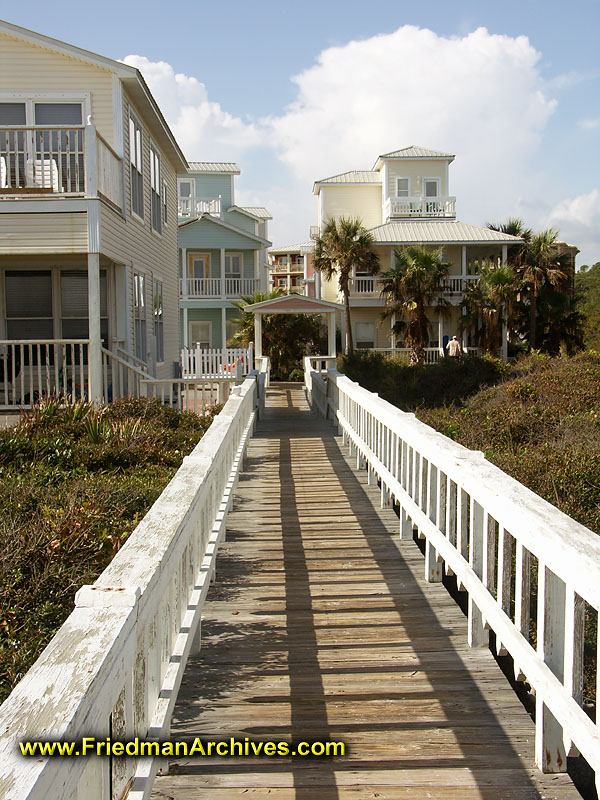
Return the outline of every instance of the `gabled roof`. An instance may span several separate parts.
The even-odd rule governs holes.
[[[378,171],[367,171],[353,170],[347,172],[321,179],[314,183],[313,193],[318,194],[320,185],[330,184],[345,185],[354,184],[372,185],[381,184],[381,177]]]
[[[244,307],[244,311],[250,311],[256,313],[309,313],[330,312],[334,310],[341,310],[345,307],[340,304],[313,298],[298,294],[289,294],[263,301],[250,305]]]
[[[280,246],[274,247],[269,250],[271,254],[294,253],[309,253],[314,251],[315,242],[312,240],[286,246]]]
[[[265,219],[267,220],[272,219],[272,216],[265,207],[246,207],[236,206],[239,210],[243,211],[259,219]]]
[[[258,221],[265,219],[273,219],[265,207],[242,207],[235,205],[228,207],[227,212],[236,211],[252,218]]]
[[[178,227],[182,228],[188,225],[191,225],[202,220],[206,220],[234,232],[266,247],[270,247],[272,243],[268,240],[257,236],[242,229],[208,213],[204,213],[194,217],[178,220]]]
[[[485,227],[461,222],[457,220],[437,221],[425,221],[407,220],[391,222],[369,229],[375,238],[375,243],[396,244],[436,244],[441,245],[451,243],[477,243],[486,244],[490,243],[509,244],[514,244],[522,242],[520,238],[489,229]]]
[[[146,122],[154,122],[151,126],[152,132],[158,143],[170,157],[178,171],[185,171],[188,166],[187,162],[148,87],[140,71],[133,67],[123,63],[91,52],[67,43],[4,21],[0,19],[0,31],[9,36],[66,56],[110,71],[119,77],[141,110],[152,116]]]
[[[393,159],[436,159],[454,161],[455,155],[414,145],[384,154],[379,155],[373,168],[379,170],[384,160]]]
[[[233,162],[213,162],[191,161],[190,160],[188,172],[193,172],[215,173],[224,174],[240,174],[240,169],[238,165]]]

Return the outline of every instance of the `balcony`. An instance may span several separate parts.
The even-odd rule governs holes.
[[[294,264],[283,262],[279,262],[279,263],[271,265],[271,271],[274,273],[282,274],[280,273],[287,274],[292,273],[303,274],[304,270],[304,263]]]
[[[378,276],[358,276],[350,280],[350,292],[352,296],[380,296],[382,281]],[[479,275],[453,275],[445,278],[442,283],[441,290],[444,296],[462,296],[466,290],[468,285],[478,281]]]
[[[188,299],[219,299],[238,298],[242,296],[250,296],[260,289],[260,284],[259,280],[252,278],[211,278],[187,278],[179,280],[180,297]]]
[[[98,133],[93,125],[53,128],[25,127],[0,128],[0,199],[13,200],[17,197],[41,195],[55,197],[75,196],[94,197],[101,195],[119,208],[123,205],[123,179],[122,160]]]
[[[184,198],[180,197],[178,201],[178,212],[180,217],[186,217],[199,216],[206,213],[215,216],[221,216],[221,197],[211,199],[207,198],[202,198],[190,197]]]
[[[443,196],[432,198],[428,198],[420,196],[411,196],[407,197],[389,197],[384,206],[384,219],[409,218],[456,218],[455,208],[456,198],[452,196]]]

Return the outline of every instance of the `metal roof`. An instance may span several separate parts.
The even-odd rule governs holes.
[[[367,171],[354,170],[317,180],[314,185],[316,187],[322,184],[381,184],[381,178],[380,173],[373,171]]]
[[[286,253],[294,253],[313,252],[315,243],[311,240],[306,242],[294,244],[286,246],[281,246],[270,248],[269,253],[277,254]]]
[[[380,159],[387,158],[444,158],[454,159],[455,155],[418,146],[412,145],[389,153],[383,154],[379,156]]]
[[[426,243],[434,244],[457,243],[502,243],[506,244],[522,242],[520,238],[489,229],[485,227],[453,220],[441,221],[420,221],[408,220],[388,223],[369,229],[375,238],[375,243],[413,244]]]
[[[189,172],[201,172],[233,174],[240,174],[240,169],[238,165],[233,162],[211,162],[189,161]]]
[[[266,208],[262,207],[248,207],[236,206],[241,210],[255,217],[262,219],[272,219],[272,217]]]

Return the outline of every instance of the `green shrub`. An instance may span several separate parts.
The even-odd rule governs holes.
[[[57,399],[46,398],[23,416],[17,426],[0,430],[0,668],[0,699],[4,698],[41,651],[72,609],[74,594],[80,585],[94,581],[160,494],[180,464],[208,428],[219,406],[203,417],[162,406],[158,400],[126,399],[100,409],[86,403],[67,405]]]

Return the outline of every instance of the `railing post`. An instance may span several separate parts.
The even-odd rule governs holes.
[[[470,521],[470,538],[469,561],[470,565],[481,580],[483,574],[484,550],[484,511],[481,505],[471,498]],[[489,643],[489,635],[485,628],[482,613],[475,603],[471,595],[469,593],[468,604],[468,642],[470,647],[487,647]]]
[[[562,683],[564,679],[565,643],[565,613],[566,591],[565,583],[547,568],[540,559],[538,567],[538,608],[537,631],[537,650],[539,655]],[[544,702],[544,698],[539,691],[536,695],[536,721],[535,754],[537,764],[544,773],[566,772],[566,755],[562,729]]]

